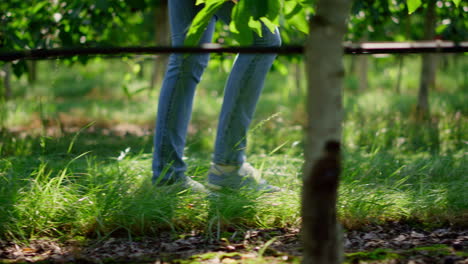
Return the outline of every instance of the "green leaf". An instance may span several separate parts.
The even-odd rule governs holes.
[[[411,14],[417,10],[421,5],[421,0],[407,0],[408,9],[408,13]]]
[[[286,1],[284,7],[284,9],[285,19],[288,20],[293,17],[297,14],[303,9],[301,5],[297,2],[293,1]]]
[[[267,18],[265,17],[261,17],[260,19],[269,30],[273,33],[275,32],[277,25]]]
[[[12,63],[13,72],[17,78],[20,78],[22,74],[27,72],[28,70],[28,68],[26,62],[23,60],[21,60],[15,63]]]
[[[276,61],[273,68],[273,71],[278,71],[281,75],[285,76],[288,75],[289,69],[288,71],[288,67],[285,64],[280,62],[281,61]]]
[[[268,10],[269,10],[269,1],[267,0],[258,0],[254,1],[250,0],[246,0],[246,6],[252,13],[254,19],[257,20],[261,17],[265,16],[266,15]],[[245,0],[241,0],[243,1]]]
[[[261,37],[262,37],[262,25],[260,21],[258,20],[254,20],[254,18],[252,17],[250,17],[248,24],[251,29],[255,32]]]
[[[215,14],[225,1],[226,0],[211,0],[206,2],[205,7],[196,15],[188,32],[184,43],[185,45],[194,46],[198,44],[201,38],[201,37],[209,23],[214,14]]]
[[[230,29],[234,34],[238,42],[242,45],[250,45],[253,41],[253,36],[252,31],[246,21],[249,21],[252,16],[252,9],[249,8],[249,4],[253,1],[249,0],[241,0],[234,6],[232,13],[232,19],[230,25]]]
[[[131,99],[132,95],[129,90],[127,85],[124,84],[122,87],[123,91],[125,95],[128,99]]]
[[[458,7],[461,1],[462,0],[453,0],[453,1],[456,6],[457,7]]]
[[[268,11],[266,16],[268,19],[276,24],[278,24],[279,17],[280,11],[282,7],[281,6],[280,0],[268,0]],[[267,0],[263,0],[265,1]]]
[[[449,25],[447,24],[442,24],[438,26],[437,26],[435,30],[436,34],[440,35],[447,29]]]
[[[144,87],[142,88],[140,88],[133,92],[133,95],[139,94],[139,93],[143,92],[149,88]]]
[[[306,34],[309,34],[309,26],[307,18],[304,12],[302,11],[301,13],[295,16],[288,20],[288,22],[290,25],[290,26],[294,27],[300,31]]]
[[[42,1],[44,2],[40,2],[33,7],[31,11],[32,14],[36,14],[37,13],[44,7],[48,4],[50,4],[46,1]]]

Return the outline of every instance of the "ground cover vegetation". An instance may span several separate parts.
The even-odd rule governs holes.
[[[128,57],[109,59],[93,59],[87,56],[37,62],[20,60],[1,64],[0,105],[0,262],[73,262],[96,263],[109,262],[158,263],[270,263],[299,262],[302,251],[299,232],[301,224],[300,205],[306,112],[306,89],[302,57],[282,56],[277,60],[268,79],[249,138],[249,159],[270,182],[284,188],[280,194],[263,195],[246,191],[208,196],[202,196],[173,188],[155,188],[150,184],[152,139],[158,89],[167,57]],[[344,98],[345,117],[343,125],[343,171],[339,190],[338,213],[345,230],[346,262],[354,263],[466,263],[468,205],[466,171],[467,114],[466,97],[468,63],[463,55],[435,56],[347,56]],[[155,0],[127,1],[12,1],[0,2],[0,51],[61,47],[125,45],[169,45],[166,1]],[[468,26],[466,2],[458,0],[420,1],[416,0],[376,1],[353,1],[346,41],[466,40]],[[249,44],[249,30],[259,31],[259,19],[269,26],[280,25],[284,44],[304,44],[308,30],[308,20],[315,12],[311,1],[293,0],[287,1],[271,0],[262,2],[263,8],[256,8],[257,2],[247,0],[236,6],[233,25],[219,25],[213,41],[225,45]],[[224,81],[232,63],[231,55],[214,55],[208,70],[199,88],[186,151],[189,175],[203,182],[209,165]],[[186,43],[193,44],[203,28],[202,24],[224,0],[199,0],[207,5]]]
[[[224,193],[217,197],[203,196],[171,188],[155,188],[150,184],[152,137],[158,92],[147,88],[147,81],[139,75],[139,63],[132,61],[98,60],[65,68],[61,61],[43,61],[38,66],[40,77],[34,85],[29,85],[26,78],[12,80],[15,88],[13,98],[2,105],[2,126],[0,146],[0,240],[26,244],[47,237],[49,241],[76,241],[81,245],[94,241],[107,241],[111,238],[138,241],[145,237],[170,236],[164,242],[176,252],[191,237],[217,244],[211,250],[221,246],[234,252],[242,250],[234,243],[244,239],[247,231],[256,230],[265,236],[263,242],[243,248],[246,253],[258,247],[252,262],[262,255],[274,257],[264,263],[295,261],[292,253],[291,259],[267,249],[274,243],[274,237],[294,234],[300,226],[300,200],[304,114],[304,81],[299,80],[300,89],[294,88],[296,65],[291,64],[287,76],[274,71],[270,74],[256,114],[256,120],[249,135],[249,159],[268,180],[285,189],[281,193],[269,195],[245,192],[237,193]],[[352,70],[353,58],[346,57],[348,72],[345,85],[344,166],[339,193],[338,211],[340,220],[348,231],[399,222],[424,230],[438,230],[452,226],[455,230],[451,238],[443,243],[467,245],[459,230],[465,230],[468,214],[466,145],[467,135],[466,77],[458,73],[468,65],[462,56],[442,56],[443,66],[439,71],[436,88],[431,95],[431,120],[422,122],[415,117],[415,109],[418,78],[411,72],[421,62],[413,55],[400,69],[398,60],[392,57],[370,59],[369,88],[361,91]],[[216,61],[210,67],[199,87],[186,152],[189,167],[188,174],[203,182],[208,169],[225,76]],[[394,251],[371,255],[349,255],[347,259],[392,258]],[[401,92],[395,92],[395,79],[402,70]],[[191,251],[185,255],[168,255],[166,260],[196,254]],[[438,255],[457,255],[449,248]],[[238,257],[224,257],[216,255],[211,258],[239,260]],[[211,257],[193,257],[195,263]],[[412,237],[410,231],[401,241],[406,241]],[[296,238],[295,250],[301,250]],[[117,257],[111,254],[109,260]]]

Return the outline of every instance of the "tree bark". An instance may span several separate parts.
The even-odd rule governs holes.
[[[401,90],[402,74],[403,70],[404,58],[402,55],[400,55],[397,57],[398,65],[397,80],[396,85],[396,89],[395,89],[397,94],[401,94]]]
[[[11,84],[11,67],[9,63],[6,63],[3,68],[2,72],[3,82],[3,92],[0,96],[4,98],[5,100],[9,100],[10,99],[12,95]]]
[[[143,59],[137,62],[139,66],[139,70],[137,74],[137,76],[139,79],[143,79],[144,77],[144,70],[145,62]]]
[[[403,76],[403,72],[404,60],[405,56],[403,54],[399,54],[397,57],[398,63],[397,83],[395,89],[397,94],[401,94],[401,85]],[[405,27],[405,31],[404,29],[405,35],[405,39],[411,39],[411,15],[407,14],[401,19],[404,19]]]
[[[301,96],[302,94],[302,82],[303,74],[302,61],[300,60],[296,63],[295,64],[294,72],[295,80],[296,92],[296,96]]]
[[[360,92],[366,91],[368,88],[368,69],[369,59],[369,55],[361,55],[357,56],[358,63],[357,74]]]
[[[367,90],[368,88],[368,71],[369,59],[369,55],[358,55],[360,56],[356,56],[357,63],[357,67],[356,71],[358,82],[359,91],[362,92]],[[369,39],[367,33],[361,38],[360,42],[365,42]]]
[[[343,0],[318,0],[316,8],[316,14],[311,21],[311,27],[310,36],[306,44],[306,71],[308,79],[307,111],[308,115],[306,134],[305,160],[304,171],[304,182],[302,194],[302,230],[304,246],[304,253],[303,263],[324,264],[341,264],[342,254],[341,232],[336,217],[336,208],[337,192],[340,170],[340,149],[342,117],[342,85],[344,76],[342,39],[346,31],[346,26],[345,22],[349,12],[351,1]]]
[[[421,73],[419,90],[418,95],[418,101],[416,111],[417,115],[419,119],[426,119],[430,116],[429,95],[429,89],[435,85],[436,61],[436,54],[427,53],[422,55],[422,66]],[[429,0],[427,4],[427,8],[426,13],[424,24],[424,38],[427,40],[433,40],[435,36],[436,16],[435,10],[436,0]]]
[[[162,1],[159,5],[155,7],[154,12],[155,31],[155,35],[156,45],[161,46],[169,46],[170,42],[170,31],[168,13],[168,8],[167,1]],[[168,59],[168,56],[164,54],[160,54],[155,58],[154,63],[153,70],[150,87],[152,89],[161,81],[163,77],[165,72]]]
[[[36,82],[37,78],[37,61],[33,60],[32,60],[27,63],[28,67],[28,83],[29,85],[33,85]]]

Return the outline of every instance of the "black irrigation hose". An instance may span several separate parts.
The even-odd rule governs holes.
[[[344,49],[346,54],[397,54],[414,53],[412,54],[429,53],[463,53],[468,52],[468,41],[463,42],[439,41],[419,41],[417,42],[375,42],[353,43],[344,43]]]
[[[21,59],[30,59],[34,60],[47,59],[51,59],[76,56],[98,56],[102,55],[107,56],[114,55],[137,54],[156,54],[179,53],[275,53],[280,55],[295,54],[301,54],[305,51],[303,46],[262,47],[224,47],[214,44],[210,44],[200,47],[159,47],[155,46],[149,47],[80,47],[70,48],[40,49],[13,51],[4,51],[0,52],[0,61],[13,61]],[[426,41],[424,42],[386,42],[344,43],[343,46],[345,54],[359,55],[360,54],[398,54],[421,53],[461,53],[468,52],[468,42],[462,42],[458,43],[447,41]]]

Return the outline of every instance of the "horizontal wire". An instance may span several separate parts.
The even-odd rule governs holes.
[[[80,47],[41,49],[2,51],[0,53],[0,61],[13,61],[23,59],[31,60],[52,59],[63,58],[77,56],[100,56],[134,54],[146,54],[191,53],[236,53],[259,54],[276,54],[280,55],[297,54],[303,54],[306,47],[295,45],[291,46],[271,47],[254,47],[250,46],[224,47],[217,44],[206,44],[199,47],[187,47],[183,46],[175,47],[154,46],[142,47]],[[344,53],[353,55],[378,54],[404,54],[427,53],[461,53],[468,52],[468,42],[434,41],[420,41],[416,42],[369,42],[357,43],[347,42],[343,43]]]

